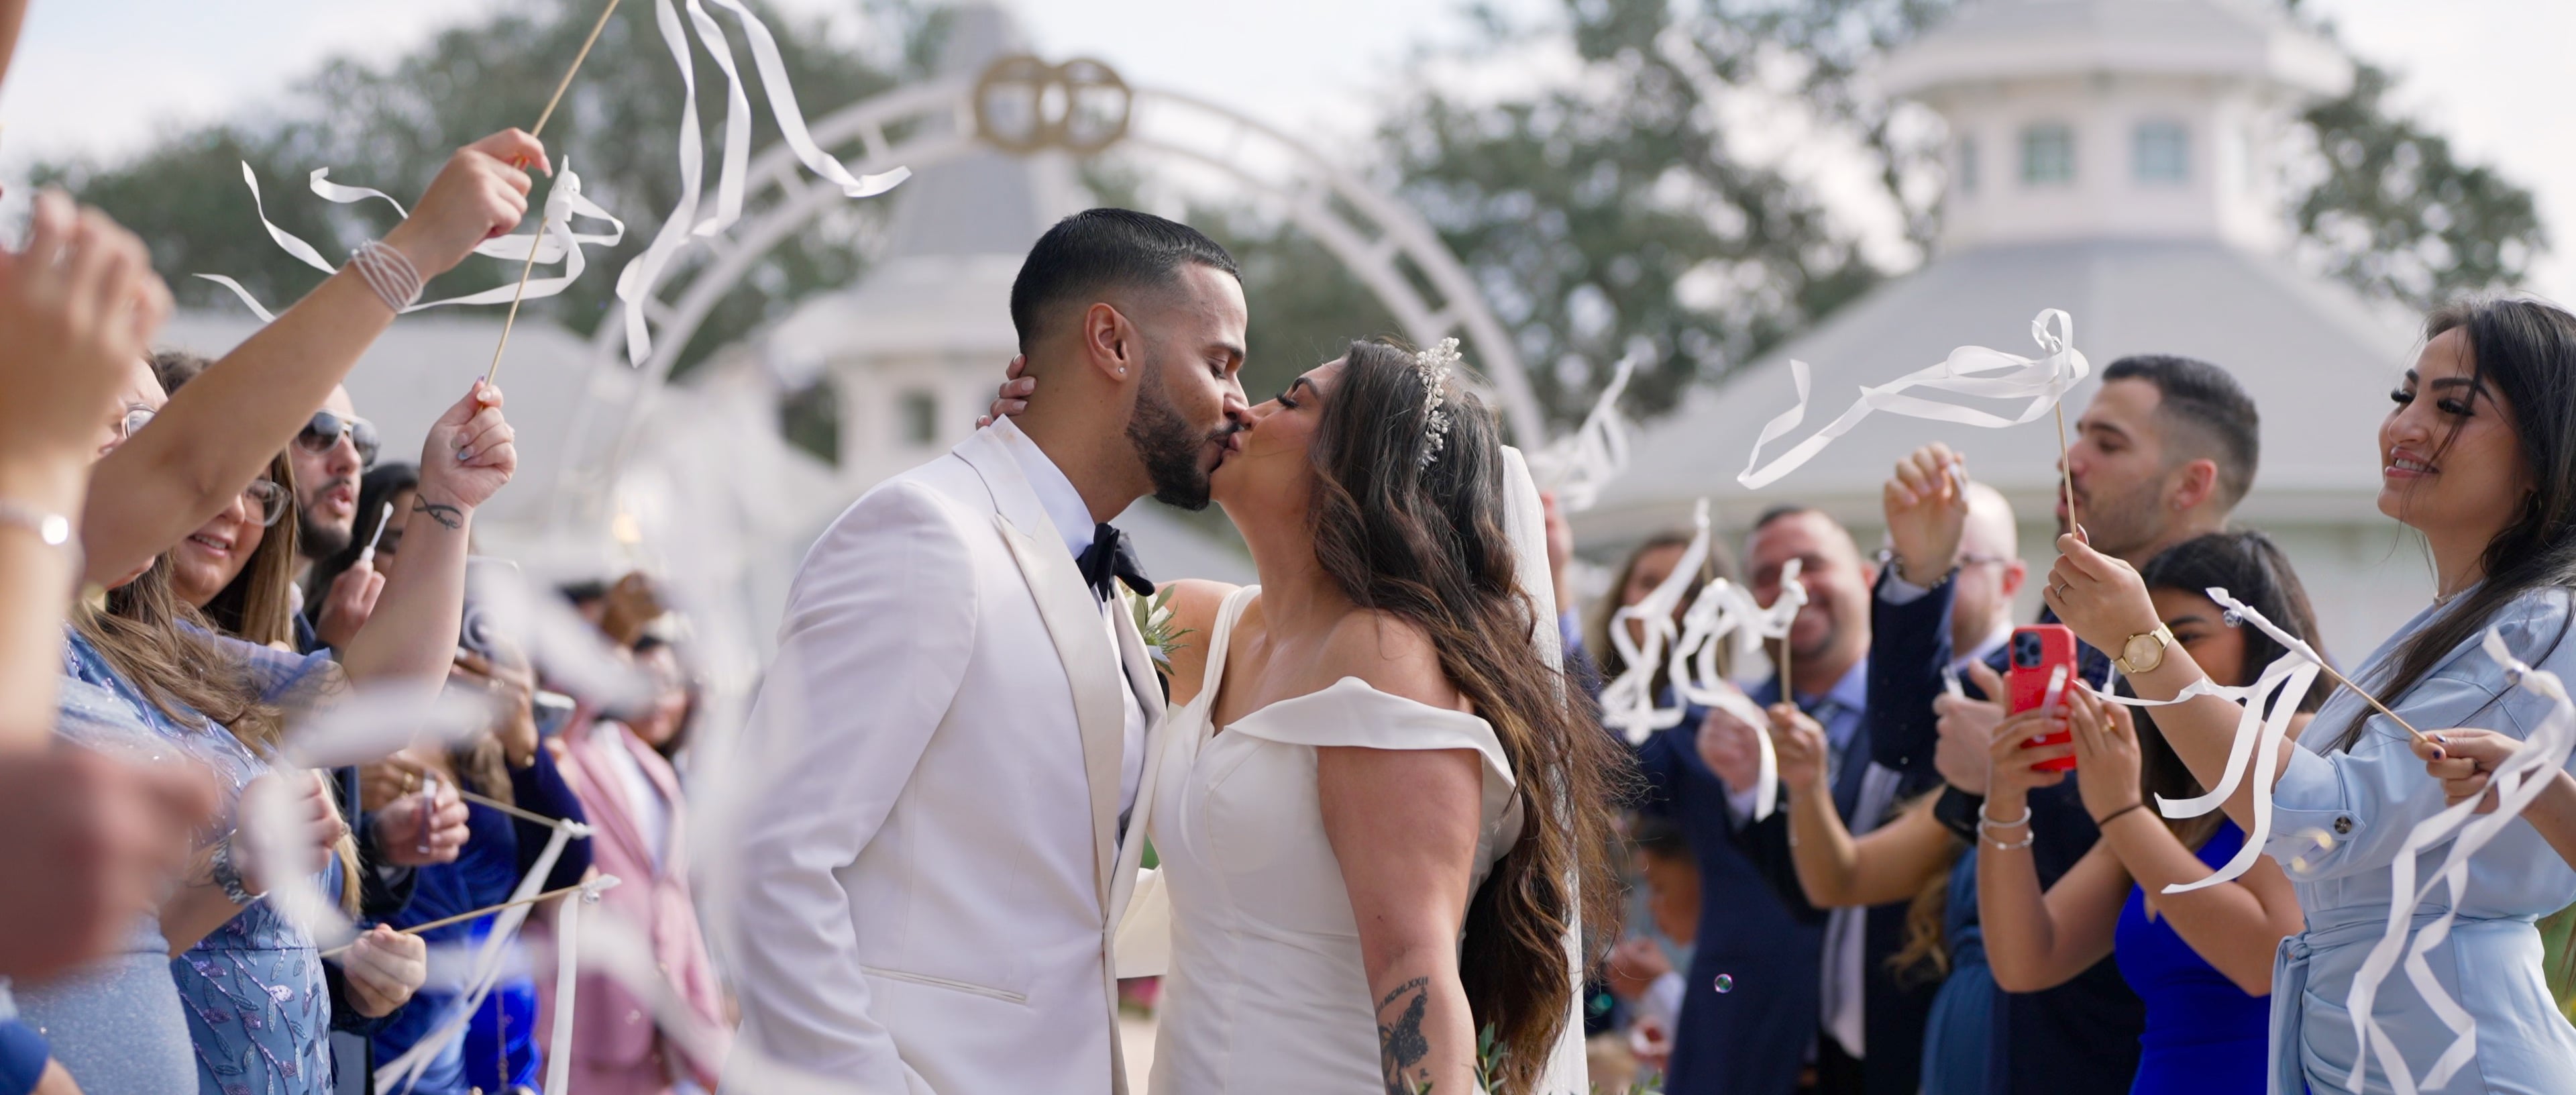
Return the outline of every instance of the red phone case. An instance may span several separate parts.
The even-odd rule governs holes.
[[[2056,668],[2063,665],[2065,676],[2061,689],[2078,688],[2076,640],[2071,630],[2063,625],[2041,624],[2017,627],[2007,652],[2012,656],[2007,678],[2011,712],[2016,714],[2038,708],[2046,702],[2050,679]],[[2064,772],[2077,767],[2072,755],[2035,764],[2034,770]],[[2030,739],[2029,746],[2062,744],[2071,740],[2071,732],[2060,731]],[[2024,665],[2025,635],[2035,635],[2040,641],[2040,656],[2034,664]]]

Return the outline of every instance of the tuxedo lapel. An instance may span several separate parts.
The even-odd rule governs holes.
[[[1116,835],[1125,711],[1115,689],[1124,685],[1122,670],[1099,604],[1082,577],[1062,538],[1028,484],[997,426],[979,433],[953,450],[977,471],[995,499],[997,529],[1019,567],[1070,683],[1092,809],[1096,891],[1106,922],[1118,849]]]
[[[1154,664],[1130,613],[1120,611],[1115,627],[1125,681],[1143,709],[1145,727],[1144,762],[1138,789],[1113,866],[1108,905],[1110,923],[1115,926],[1123,916],[1136,882],[1136,868],[1141,865],[1143,846],[1164,747],[1165,702]]]

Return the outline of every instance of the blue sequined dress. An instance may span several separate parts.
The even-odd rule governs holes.
[[[73,976],[19,991],[20,1012],[52,1041],[56,1055],[87,1095],[170,1095],[193,1088],[202,1095],[318,1095],[331,1089],[326,1037],[330,1008],[318,957],[309,936],[258,902],[175,960],[170,958],[157,923],[148,918],[135,925],[120,953]],[[213,770],[224,802],[224,815],[207,839],[229,832],[241,788],[269,768],[225,728],[205,718],[173,719],[121,677],[98,650],[73,632],[68,638],[58,732],[74,741],[116,753],[191,758]],[[223,637],[212,639],[239,659],[262,698],[276,703],[321,684],[327,655],[300,656]],[[336,871],[322,880],[327,892],[338,883]]]

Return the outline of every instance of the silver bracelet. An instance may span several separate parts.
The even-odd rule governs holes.
[[[248,906],[265,896],[264,892],[251,892],[233,859],[234,844],[229,834],[213,851],[210,864],[212,880],[229,900],[238,905]]]
[[[64,514],[43,511],[16,501],[0,498],[0,525],[18,526],[34,533],[43,544],[49,547],[65,547],[71,543],[72,525]]]
[[[2008,828],[2026,825],[2032,820],[2032,813],[2026,805],[2023,817],[2008,821],[1994,818],[1986,811],[1992,800],[1980,803],[1978,814],[1981,827],[1991,825],[2000,828]]]
[[[419,300],[425,284],[412,262],[398,250],[377,241],[362,242],[352,253],[347,266],[356,270],[369,287],[393,312],[400,314]]]
[[[1998,850],[2012,851],[2030,848],[2035,841],[2035,830],[2025,829],[2025,835],[2018,841],[2009,843],[1992,838],[1987,827],[1991,824],[1981,820],[1979,824],[1979,832],[1985,843]],[[2012,826],[1999,826],[2007,829]]]

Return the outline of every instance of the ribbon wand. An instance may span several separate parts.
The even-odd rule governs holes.
[[[517,284],[517,290],[505,315],[504,327],[485,378],[486,388],[493,385],[518,311],[549,225],[549,217],[543,213],[530,242],[530,251]],[[530,133],[532,139],[540,136],[621,0],[609,0],[572,63],[559,82]]]
[[[542,893],[523,899],[508,901],[420,924],[395,929],[398,934],[418,935],[430,930],[494,914],[517,906],[534,904],[574,894],[588,895],[595,891],[603,891],[618,884],[620,880],[615,875],[601,875],[589,881]],[[341,956],[355,946],[353,942],[318,953],[318,957],[327,959]]]

